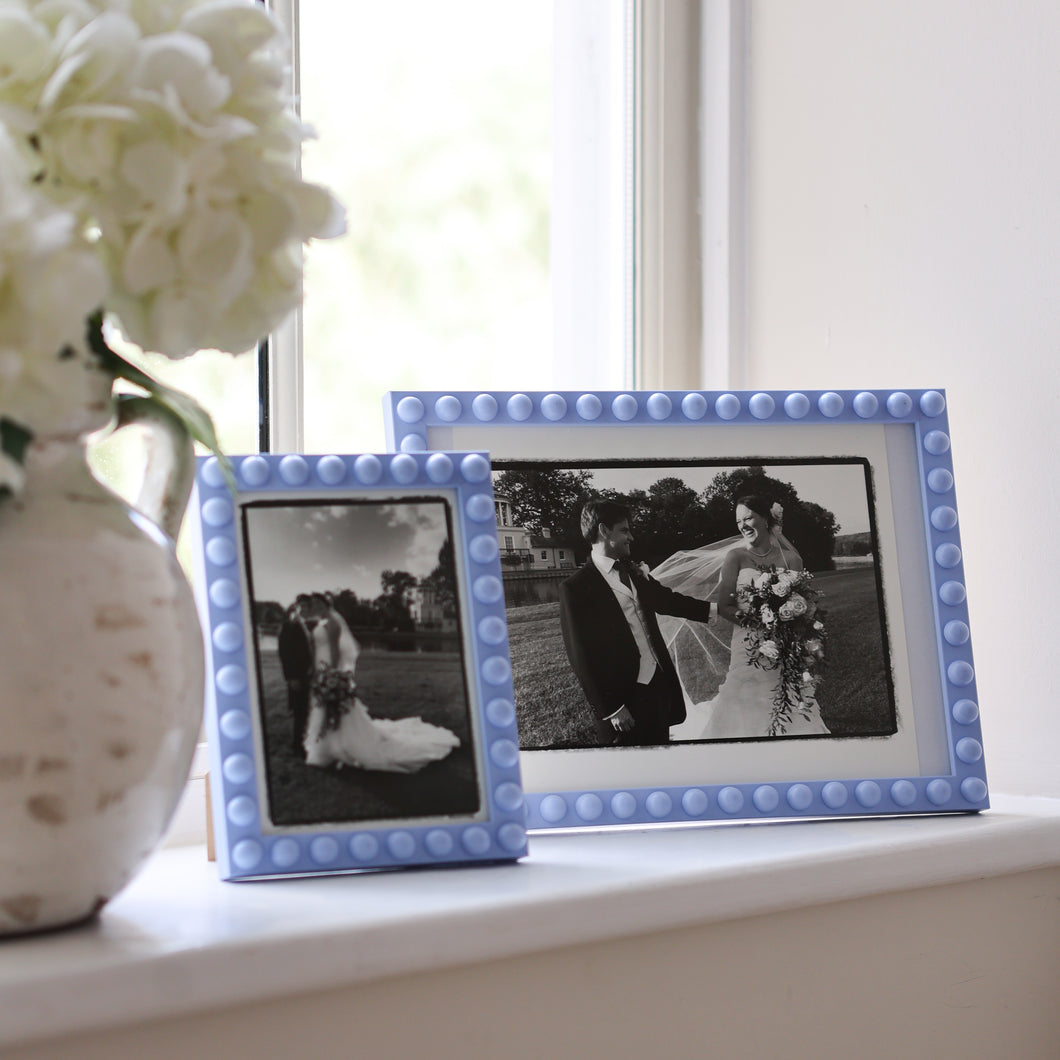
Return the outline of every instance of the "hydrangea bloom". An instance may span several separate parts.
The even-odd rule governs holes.
[[[253,0],[0,0],[0,125],[6,131],[4,153],[21,155],[21,166],[5,162],[0,175],[4,275],[25,277],[18,285],[5,285],[0,310],[0,340],[18,350],[23,374],[31,357],[48,363],[63,343],[83,343],[86,312],[102,307],[114,318],[127,338],[144,349],[180,359],[203,347],[241,353],[281,322],[301,298],[300,250],[305,240],[338,235],[345,226],[341,208],[327,190],[300,179],[299,150],[308,133],[295,114],[287,94],[285,40],[277,22]],[[33,231],[13,219],[27,200],[37,204]],[[19,225],[20,237],[9,244],[5,234]]]
[[[72,348],[83,340],[86,317],[103,301],[108,285],[105,268],[91,248],[77,238],[75,217],[70,211],[55,205],[29,181],[26,163],[5,131],[0,127],[0,416],[16,421],[45,422],[66,417],[71,409],[90,399],[91,381],[82,355],[79,367],[69,363],[79,357]],[[11,474],[3,474],[1,484],[16,481]]]

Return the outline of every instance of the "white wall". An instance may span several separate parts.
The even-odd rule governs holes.
[[[1060,5],[1053,0],[754,0],[747,5],[747,376],[734,384],[774,388],[946,387],[988,776],[995,791],[1060,796],[1060,592],[1060,505],[1057,486],[1060,303]]]

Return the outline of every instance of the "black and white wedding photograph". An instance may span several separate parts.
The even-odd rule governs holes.
[[[494,460],[494,492],[520,742],[523,751],[634,747],[731,741],[817,740],[892,736],[898,729],[869,463],[861,458],[821,458],[790,460],[536,462]]]
[[[481,803],[461,627],[462,623],[449,504],[443,498],[328,500],[252,502],[241,507],[259,691],[259,713],[270,818],[274,827],[475,815]]]

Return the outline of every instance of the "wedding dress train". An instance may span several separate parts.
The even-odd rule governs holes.
[[[460,744],[459,738],[449,730],[413,716],[395,720],[373,718],[357,694],[353,675],[360,648],[344,620],[333,611],[328,619],[317,624],[312,633],[316,666],[310,696],[307,729],[304,743],[307,764],[320,767],[333,765],[355,767],[360,769],[411,774],[431,763],[443,759]]]

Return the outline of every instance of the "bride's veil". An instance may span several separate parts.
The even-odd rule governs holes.
[[[715,609],[709,625],[672,616],[658,615],[660,631],[675,663],[687,704],[701,703],[713,698],[728,672],[730,656],[731,624],[717,618]],[[652,576],[662,584],[684,595],[712,601],[716,606],[720,589],[721,571],[725,557],[735,549],[746,545],[741,535],[734,536],[695,549],[678,551],[651,570]]]
[[[720,583],[720,575],[725,557],[735,549],[746,544],[740,534],[695,549],[678,551],[654,568],[651,573],[654,578],[668,587],[683,594],[716,602]]]
[[[328,619],[331,629],[333,658],[337,669],[354,672],[360,651],[360,645],[353,635],[347,622],[338,610],[331,603]]]

